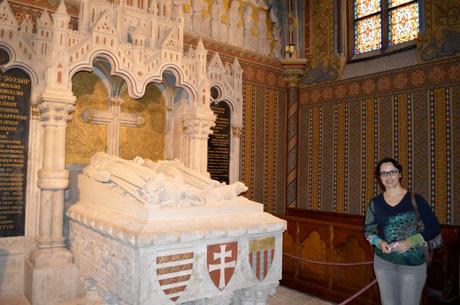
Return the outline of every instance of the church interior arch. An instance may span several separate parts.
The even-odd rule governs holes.
[[[140,98],[133,99],[127,90],[128,84],[123,78],[112,74],[111,62],[104,57],[96,57],[93,63],[93,72],[83,71],[76,73],[72,79],[72,90],[77,99],[73,120],[69,122],[67,143],[66,147],[68,163],[86,164],[92,154],[98,151],[106,151],[125,158],[134,158],[136,154],[134,150],[139,149],[148,155],[149,159],[158,159],[163,158],[164,121],[166,104],[163,85],[151,82],[147,85],[144,95]],[[121,124],[115,133],[110,134],[110,120],[118,120]],[[83,139],[92,139],[93,145],[82,145]],[[131,144],[119,147],[120,141],[127,141]],[[130,128],[136,128],[136,136],[131,135]],[[94,120],[99,114],[106,117]],[[115,106],[115,102],[120,103],[115,109],[109,110]],[[152,140],[158,136],[161,140]],[[118,112],[122,117],[116,118]],[[112,146],[113,150],[108,149]]]

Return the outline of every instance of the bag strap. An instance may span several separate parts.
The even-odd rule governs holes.
[[[419,233],[424,230],[422,230],[422,225],[421,218],[419,212],[418,206],[415,197],[415,192],[411,192],[411,201],[416,214],[417,220],[417,230]]]
[[[411,200],[412,204],[417,216],[417,218],[418,222],[420,220],[420,216],[417,203],[415,199],[415,193],[413,192],[411,192]]]

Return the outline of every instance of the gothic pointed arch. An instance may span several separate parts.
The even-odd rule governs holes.
[[[76,98],[72,91],[72,79],[78,72],[95,70],[104,74],[109,83],[112,97],[127,94],[132,99],[141,100],[152,83],[161,84],[163,71],[169,70],[177,76],[177,85],[184,88],[187,109],[180,121],[187,134],[184,138],[187,142],[180,148],[189,150],[179,155],[184,164],[202,172],[206,172],[206,160],[203,156],[206,139],[214,120],[208,105],[196,107],[203,97],[209,96],[209,89],[206,71],[206,52],[202,43],[185,53],[183,49],[183,16],[177,14],[157,15],[154,8],[143,6],[134,6],[126,10],[125,1],[81,1],[77,28],[70,28],[70,19],[64,1],[60,1],[57,11],[44,12],[35,20],[26,17],[22,22],[18,22],[12,11],[8,0],[3,0],[0,4],[0,46],[9,56],[9,61],[1,66],[2,70],[20,66],[30,75],[33,84],[32,103],[37,103],[42,111],[38,115],[45,121],[47,130],[52,130],[55,120],[59,122],[59,127],[65,129],[74,115]],[[64,161],[66,148],[65,131],[55,135],[51,132],[43,134],[47,139],[38,139],[39,144],[30,159],[37,160],[34,176],[40,168],[49,174],[52,181],[57,176],[67,177]],[[43,182],[29,198],[39,198],[41,193],[47,193],[47,181],[44,177]],[[56,180],[58,192],[62,192],[68,183],[68,178]],[[46,146],[44,143],[62,143],[63,147],[53,150],[51,145]],[[38,219],[34,219],[28,225],[35,228],[31,234],[35,234]],[[132,116],[126,121],[133,125],[138,125],[139,121]],[[172,11],[172,3],[168,1],[165,5],[168,12]],[[199,151],[193,152],[195,147],[200,147]],[[40,156],[45,156],[46,162]],[[130,41],[128,37],[135,39]]]
[[[234,182],[240,180],[239,164],[240,156],[240,139],[242,124],[243,109],[242,100],[242,70],[237,58],[231,63],[228,62],[224,64],[218,53],[214,53],[207,65],[207,72],[212,101],[213,88],[218,91],[218,95],[214,99],[215,103],[222,101],[229,105],[230,113],[230,146],[231,156],[230,154],[229,178],[230,182]]]

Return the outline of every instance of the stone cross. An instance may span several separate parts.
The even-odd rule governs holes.
[[[121,112],[121,105],[124,101],[120,98],[115,98],[113,97],[109,99],[109,110],[107,111],[96,110],[92,109],[86,110],[82,113],[82,118],[85,122],[106,125],[108,125],[107,146],[107,153],[110,155],[119,156],[120,128],[121,126],[134,127],[141,127],[144,123],[144,119],[140,114]]]
[[[225,263],[225,258],[228,258],[232,256],[232,250],[226,251],[225,250],[226,245],[220,245],[220,251],[219,253],[215,253],[213,254],[213,258],[214,260],[219,259],[221,259],[220,260],[219,264],[213,264],[209,266],[209,271],[211,272],[217,270],[221,271],[220,272],[219,289],[223,290],[224,289],[226,285],[225,280],[225,269],[229,268],[233,268],[236,266],[236,262],[234,261],[229,262]]]

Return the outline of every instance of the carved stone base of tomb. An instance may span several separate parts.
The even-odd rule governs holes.
[[[71,249],[82,276],[95,281],[100,295],[126,305],[157,305],[162,304],[215,305],[265,305],[270,295],[274,294],[281,278],[282,248],[282,233],[286,228],[285,221],[263,212],[263,205],[240,196],[233,200],[188,207],[155,207],[143,205],[133,199],[112,191],[109,186],[99,183],[92,183],[87,177],[79,176],[80,201],[69,209]]]

